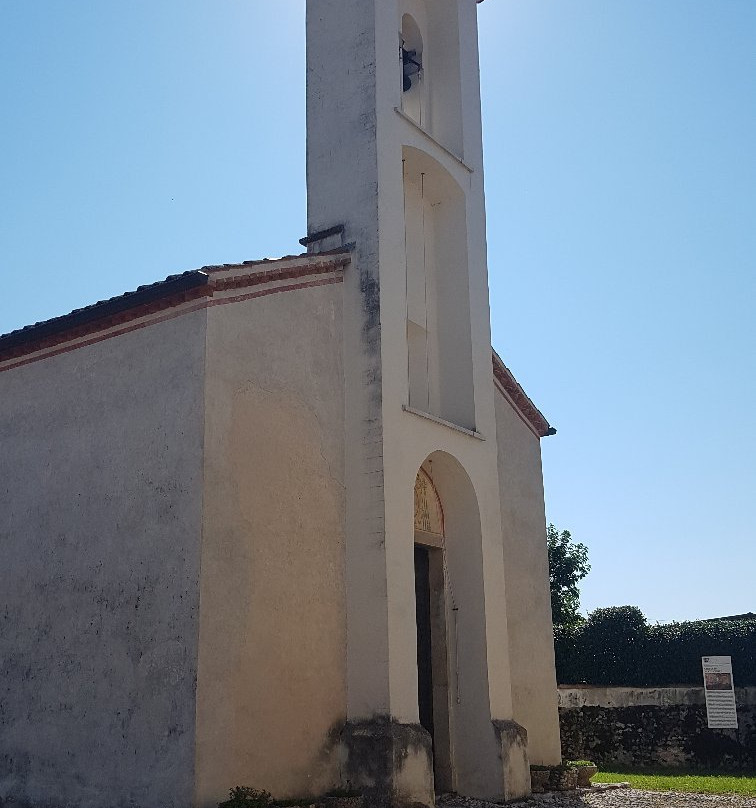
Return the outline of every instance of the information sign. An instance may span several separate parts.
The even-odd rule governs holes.
[[[702,663],[707,713],[708,727],[712,729],[734,729],[738,727],[731,658],[730,656],[711,656],[702,658]]]

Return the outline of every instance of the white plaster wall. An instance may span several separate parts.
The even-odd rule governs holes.
[[[552,627],[540,442],[503,395],[497,391],[496,404],[499,477],[501,489],[501,505],[507,613],[514,719],[528,730],[528,749],[531,764],[556,765],[561,759]]]
[[[203,379],[205,334],[203,313],[194,313],[0,374],[0,733],[0,800],[33,805],[67,804],[95,808],[116,803],[158,808],[190,804],[194,765],[194,712],[202,494]]]
[[[466,515],[480,522],[474,555],[480,575],[467,594],[475,600],[466,640],[473,647],[486,650],[476,661],[479,698],[457,710],[468,743],[459,784],[461,792],[500,797],[504,792],[500,754],[491,720],[513,718],[494,395],[491,360],[476,9],[474,0],[444,0],[444,34],[435,41],[456,40],[461,56],[455,82],[461,90],[458,121],[440,123],[436,134],[448,142],[438,142],[396,110],[402,105],[398,45],[404,4],[394,0],[319,0],[308,3],[308,230],[344,223],[346,240],[356,243],[352,270],[346,274],[344,317],[347,506],[348,716],[357,719],[388,714],[407,725],[418,722],[413,550],[413,494],[416,472],[427,457],[438,450],[454,458],[470,481],[479,513]],[[473,414],[462,426],[474,426],[482,438],[408,412],[407,288],[402,154],[405,146],[424,151],[436,160],[464,192],[467,284],[471,350],[458,376],[473,381]],[[334,70],[334,52],[349,70]],[[446,64],[442,81],[452,81]]]
[[[342,223],[345,227],[344,240],[355,244],[352,265],[344,279],[344,375],[350,382],[345,389],[345,474],[350,484],[346,493],[348,668],[348,716],[358,720],[391,713],[388,674],[385,664],[388,654],[386,563],[383,548],[384,522],[381,346],[382,335],[378,237],[379,206],[377,85],[378,73],[376,42],[376,0],[307,0],[307,102],[308,124],[307,151],[308,233]],[[394,64],[391,81],[398,83],[398,28],[394,28],[390,56]]]
[[[391,61],[401,9],[395,4],[382,5],[378,18],[378,52],[386,63],[378,62],[379,148],[381,302],[385,495],[386,505],[386,551],[390,582],[389,621],[392,711],[405,720],[417,720],[416,673],[404,662],[415,654],[412,549],[413,482],[419,465],[434,451],[443,451],[456,458],[472,482],[480,513],[483,586],[477,591],[484,620],[476,626],[486,651],[483,680],[489,707],[488,719],[512,717],[503,568],[493,388],[491,365],[480,112],[476,4],[461,1],[456,4],[461,56],[463,146],[465,165],[448,153],[452,144],[435,143],[394,111],[400,102],[398,83],[390,78],[394,69]],[[407,399],[406,291],[401,156],[404,145],[426,151],[445,168],[465,194],[469,313],[475,427],[485,439],[481,440],[401,410]],[[481,760],[493,752],[488,740],[494,736],[480,725],[476,752]],[[473,788],[480,794],[495,795],[494,772],[489,768],[487,783],[478,778]],[[467,367],[460,372],[469,379]]]
[[[197,805],[213,806],[238,784],[268,790],[277,797],[317,795],[341,785],[334,746],[346,716],[346,613],[344,583],[344,397],[342,351],[342,283],[316,288],[295,290],[211,309],[209,314],[207,367],[205,497],[202,563],[201,625],[197,712]]]

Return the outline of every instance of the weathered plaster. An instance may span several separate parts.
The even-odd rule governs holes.
[[[205,488],[197,724],[197,805],[215,805],[234,785],[249,784],[272,791],[277,797],[319,794],[339,786],[340,776],[333,738],[346,717],[345,672],[343,398],[341,283],[220,307],[209,315],[207,353]]]
[[[402,724],[386,716],[379,716],[368,721],[347,722],[340,735],[340,751],[342,759],[342,784],[346,789],[362,791],[372,805],[421,805],[433,791],[433,772],[431,764],[431,739],[427,731],[419,725]]]
[[[531,790],[528,749],[528,734],[524,727],[514,721],[494,720],[494,727],[497,739],[501,749],[501,757],[503,768],[503,789],[500,797],[505,801],[515,800]]]
[[[197,313],[0,374],[0,546],[0,799],[21,804],[70,804],[94,808],[115,803],[145,806],[184,806],[190,802],[194,765],[194,704],[202,493],[202,447],[204,347],[204,313]]]
[[[527,729],[530,764],[557,765],[561,760],[556,698],[556,686],[544,510],[544,497],[541,468],[540,442],[503,394],[497,390],[496,406],[499,478],[500,482],[504,564],[507,588],[507,617],[512,679],[513,714],[516,721]]]
[[[349,483],[345,500],[346,555],[348,716],[355,721],[391,713],[388,673],[383,662],[388,658],[387,586],[383,540],[384,533],[382,385],[381,345],[382,333],[380,288],[378,278],[378,141],[376,17],[375,0],[322,0],[307,3],[307,143],[308,233],[313,233],[337,225],[344,225],[343,241],[354,244],[353,263],[344,280],[344,375],[349,381],[344,396],[345,474]],[[350,68],[334,72],[334,55]]]

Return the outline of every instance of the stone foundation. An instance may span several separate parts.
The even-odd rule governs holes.
[[[503,785],[501,799],[508,801],[528,796],[531,791],[530,772],[528,756],[528,747],[527,732],[525,728],[513,721],[507,720],[494,720],[493,723],[501,756]]]
[[[340,747],[342,770],[342,786],[348,791],[364,794],[367,804],[396,808],[418,804],[429,806],[434,805],[434,791],[432,745],[429,733],[419,725],[403,724],[385,717],[358,722],[347,722],[341,734]]]

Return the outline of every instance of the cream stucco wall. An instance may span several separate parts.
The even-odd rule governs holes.
[[[208,315],[204,511],[197,717],[197,805],[213,806],[236,784],[270,790],[277,797],[318,794],[341,785],[335,746],[346,712],[346,613],[344,589],[344,398],[342,348],[342,284],[294,290],[211,309]]]
[[[506,603],[514,719],[527,729],[530,764],[553,765],[561,760],[547,552],[540,442],[505,396],[497,389],[496,414],[504,562],[506,581]]]
[[[12,369],[0,370],[0,743],[0,803],[24,805],[76,805],[89,808],[118,804],[158,808],[189,805],[192,798],[202,492],[204,333],[204,313],[197,312]]]
[[[461,140],[456,143],[445,138],[442,131],[424,132],[394,110],[401,105],[401,86],[394,78],[393,52],[404,3],[381,5],[376,14],[379,125],[378,176],[380,203],[381,328],[386,558],[389,575],[389,661],[392,712],[406,721],[417,720],[417,673],[404,662],[415,650],[411,520],[413,481],[421,462],[438,451],[455,460],[475,495],[465,505],[464,522],[478,521],[478,530],[459,537],[476,564],[457,580],[465,604],[460,631],[473,650],[476,668],[465,672],[468,683],[461,703],[454,705],[452,720],[457,738],[453,754],[460,792],[485,797],[518,796],[509,791],[492,720],[513,718],[502,551],[493,388],[490,352],[490,318],[488,294],[476,9],[474,3],[425,4],[460,52],[453,79],[461,89],[459,116]],[[404,247],[404,194],[402,156],[425,153],[433,167],[463,192],[463,222],[455,236],[464,242],[466,260],[456,267],[466,291],[456,299],[469,310],[458,321],[468,324],[469,333],[450,331],[445,337],[461,344],[470,339],[470,350],[458,376],[471,384],[472,418],[456,424],[474,428],[484,440],[403,410],[409,402],[407,366],[407,258]],[[450,74],[434,75],[429,61],[427,83],[451,81]],[[450,317],[439,323],[440,330],[452,325]]]
[[[352,782],[356,736],[368,730],[365,763],[391,767],[393,754],[405,761],[393,779],[399,801],[432,795],[422,748],[411,741],[417,720],[413,548],[414,477],[422,464],[431,474],[445,508],[448,599],[454,590],[455,626],[448,614],[448,751],[454,786],[465,793],[504,797],[522,793],[521,764],[513,765],[510,718],[528,728],[531,762],[557,762],[559,755],[547,577],[539,440],[487,376],[476,387],[480,433],[457,428],[383,400],[385,436],[374,462],[392,472],[375,478],[386,521],[383,539],[351,533],[353,560],[366,548],[381,557],[370,586],[347,593],[350,565],[345,528],[349,439],[374,447],[374,427],[355,435],[344,412],[360,379],[344,371],[343,278],[356,270],[343,254],[277,262],[275,267],[212,269],[209,302],[174,311],[168,321],[135,321],[128,331],[0,374],[4,410],[0,428],[3,451],[0,530],[7,558],[0,577],[13,630],[0,638],[4,678],[15,690],[0,738],[8,750],[0,794],[34,803],[48,800],[51,771],[56,793],[81,806],[100,804],[105,790],[140,805],[215,804],[236,784],[268,789],[278,797],[315,795]],[[393,694],[388,717],[378,704],[370,727],[356,723],[347,733],[349,657],[374,640],[379,649],[384,635],[391,653],[370,673]],[[386,718],[405,722],[386,761],[377,751]],[[363,632],[350,651],[349,612]],[[370,612],[378,631],[360,621]],[[32,703],[31,724],[21,713]]]

